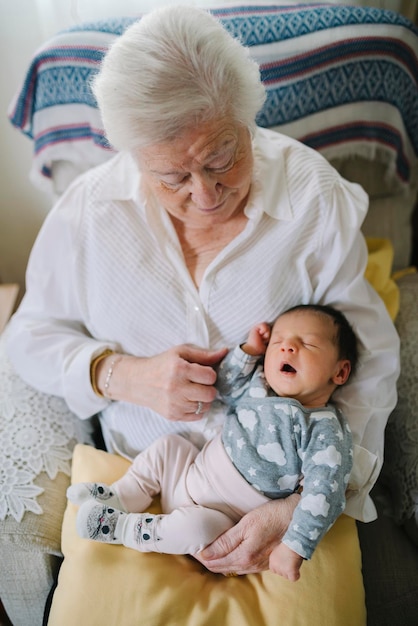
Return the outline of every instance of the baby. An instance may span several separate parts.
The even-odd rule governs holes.
[[[81,506],[77,516],[77,531],[83,537],[104,542],[124,545],[143,552],[154,551],[175,554],[196,554],[238,521],[245,513],[273,499],[300,492],[301,497],[282,541],[270,553],[269,566],[272,571],[294,581],[298,580],[303,559],[310,559],[318,543],[345,508],[345,493],[352,466],[352,441],[349,427],[340,411],[328,402],[334,390],[346,382],[355,369],[358,358],[357,340],[345,316],[329,306],[300,305],[281,314],[272,326],[262,323],[252,328],[245,343],[228,353],[219,366],[217,388],[228,409],[222,432],[199,451],[191,442],[178,435],[168,435],[159,439],[136,457],[126,475],[112,485],[81,483],[68,488],[68,499]],[[144,513],[157,493],[161,495],[162,516]]]

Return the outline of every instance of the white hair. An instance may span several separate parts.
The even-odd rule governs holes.
[[[219,21],[207,11],[187,6],[175,6],[154,10],[132,25],[114,43],[106,55],[92,87],[100,109],[108,141],[118,150],[134,151],[144,146],[171,140],[183,130],[207,120],[229,117],[232,121],[252,129],[255,123],[255,118],[265,99],[265,90],[260,78],[259,67],[249,54],[249,50],[229,34]]]

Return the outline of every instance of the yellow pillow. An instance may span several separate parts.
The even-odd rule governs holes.
[[[355,521],[345,515],[341,516],[322,541],[311,560],[303,563],[301,577],[297,583],[292,583],[270,572],[233,578],[212,574],[191,557],[156,554],[142,554],[124,547],[102,544],[78,538],[75,527],[76,507],[69,502],[64,517],[62,535],[62,549],[65,557],[60,571],[58,583],[53,599],[48,626],[204,626],[362,626],[366,624],[365,598],[361,570],[361,557]],[[129,464],[125,459],[87,446],[78,445],[74,451],[72,482],[99,481],[111,483],[125,472]]]
[[[366,240],[368,249],[368,262],[365,273],[365,277],[374,288],[382,299],[393,322],[399,310],[400,302],[400,294],[398,286],[391,275],[394,252],[392,243],[387,239],[372,238],[368,237]]]

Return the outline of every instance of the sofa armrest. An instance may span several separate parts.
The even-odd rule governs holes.
[[[382,471],[381,479],[390,492],[393,517],[397,523],[403,525],[413,541],[418,545],[418,380],[416,375],[418,364],[418,273],[403,276],[398,282],[400,289],[400,310],[396,321],[396,325],[401,341],[401,372],[398,384],[398,402],[388,421],[385,436],[385,459]]]
[[[25,513],[21,522],[18,522],[10,515],[0,522],[0,560],[3,565],[0,569],[0,596],[5,609],[12,623],[21,626],[31,626],[42,623],[47,599],[55,580],[62,560],[61,547],[61,532],[62,520],[66,504],[66,490],[71,479],[60,471],[53,481],[43,471],[33,482],[45,491],[37,498],[44,513],[40,515],[29,512]]]

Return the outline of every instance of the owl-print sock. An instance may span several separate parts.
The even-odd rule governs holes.
[[[102,483],[85,482],[71,485],[67,490],[67,498],[76,505],[80,505],[89,500],[94,500],[98,502],[122,511],[126,511],[112,487]]]
[[[98,502],[94,500],[88,500],[79,508],[76,524],[78,533],[81,537],[105,543],[121,544],[141,552],[158,552],[157,544],[160,540],[156,531],[157,522],[161,516],[147,513],[128,513]]]

